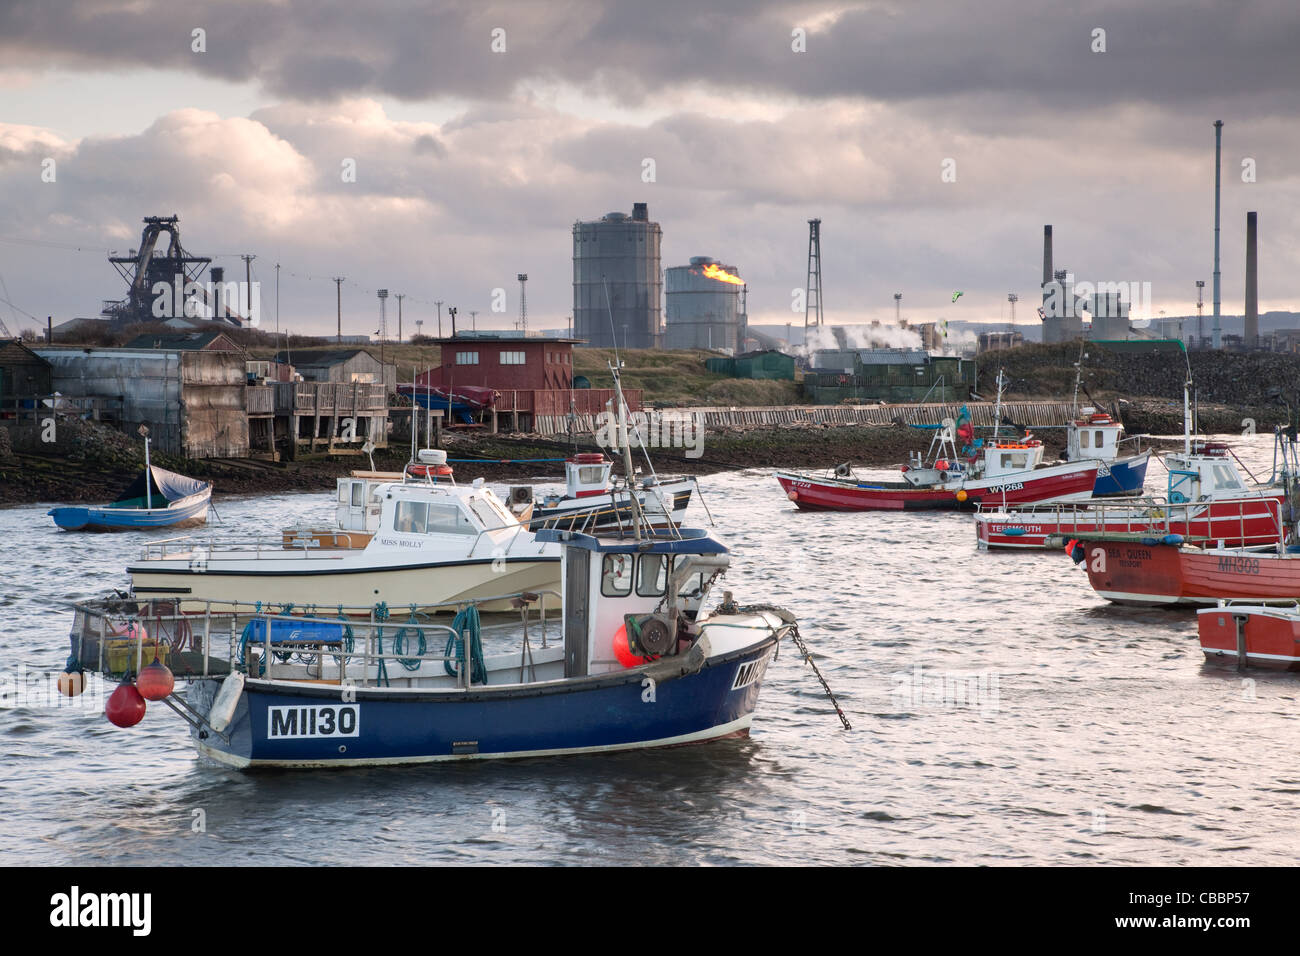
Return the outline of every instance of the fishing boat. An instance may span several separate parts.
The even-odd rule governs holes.
[[[653,528],[636,521],[621,533],[601,536],[551,528],[537,533],[546,545],[563,550],[560,591],[514,594],[512,602],[521,618],[504,634],[479,618],[479,602],[460,603],[450,625],[422,618],[413,610],[404,622],[373,606],[365,618],[262,607],[241,626],[238,613],[208,602],[200,613],[176,614],[157,602],[80,605],[74,619],[69,673],[81,668],[124,678],[105,706],[110,722],[123,727],[139,724],[150,700],[160,701],[184,717],[200,755],[240,769],[343,767],[605,752],[697,743],[748,734],[765,673],[781,641],[789,636],[811,664],[792,613],[769,605],[738,606],[729,592],[711,613],[702,609],[715,581],[730,567],[727,547],[700,529]],[[556,641],[547,631],[548,598],[563,597],[549,623],[562,628]],[[174,688],[177,673],[191,681],[183,696]],[[124,612],[133,631],[120,638]]]
[[[1123,437],[1123,425],[1117,419],[1095,407],[1079,407],[1079,393],[1081,389],[1087,394],[1082,374],[1085,344],[1080,342],[1079,360],[1075,363],[1076,375],[1072,404],[1073,413],[1066,427],[1066,441],[1065,460],[1100,459],[1107,467],[1100,470],[1093,491],[1093,498],[1140,496],[1143,491],[1148,466],[1152,453],[1150,449],[1141,450],[1139,438]]]
[[[85,506],[60,506],[47,512],[59,528],[70,531],[117,531],[167,527],[182,528],[206,524],[212,490],[212,483],[187,477],[156,466],[146,465],[139,475],[119,494],[113,503],[101,507]]]
[[[1106,468],[1099,471],[1093,490],[1093,498],[1137,496],[1142,494],[1148,466],[1152,453],[1151,449],[1139,450],[1131,454],[1122,453],[1124,444],[1138,441],[1123,437],[1123,425],[1107,414],[1089,406],[1079,410],[1079,417],[1072,419],[1067,426],[1065,461],[1096,459],[1106,463]]]
[[[1300,670],[1300,604],[1282,607],[1220,602],[1217,607],[1201,609],[1197,612],[1199,641],[1207,663],[1233,666],[1240,670],[1249,667],[1282,670]]]
[[[822,475],[778,471],[775,477],[797,509],[815,511],[903,510],[974,510],[981,505],[1009,505],[1038,502],[1081,501],[1089,499],[1104,463],[1095,459],[1051,465],[1043,465],[1044,444],[1029,433],[1009,439],[1000,436],[1004,377],[999,371],[994,431],[989,439],[976,438],[968,410],[963,406],[956,420],[949,418],[936,427],[927,453],[914,452],[909,462],[901,467],[903,481],[880,481],[858,477],[847,462]]]
[[[539,541],[479,479],[467,486],[436,480],[429,472],[445,468],[446,452],[426,448],[418,456],[427,473],[417,478],[405,473],[402,481],[376,483],[371,492],[379,499],[377,527],[361,547],[355,547],[349,532],[294,529],[272,536],[251,539],[183,538],[150,543],[128,567],[134,595],[183,598],[187,606],[206,601],[291,603],[297,605],[366,606],[381,602],[394,607],[425,608],[520,591],[543,590],[559,586],[559,547]],[[499,601],[488,603],[489,611],[509,606]]]
[[[903,481],[879,481],[857,477],[848,464],[838,465],[833,474],[817,475],[777,471],[776,478],[798,510],[904,510],[975,509],[981,505],[1007,505],[1038,502],[1083,501],[1090,498],[1102,462],[1092,460],[1041,467],[1043,447],[1038,439],[1006,440],[994,438],[983,442],[968,458],[956,454],[951,419],[936,436],[924,461],[919,456],[903,468]]]
[[[1090,584],[1097,593],[1113,603],[1134,606],[1204,605],[1224,600],[1250,600],[1267,603],[1292,602],[1300,595],[1300,553],[1277,546],[1270,549],[1201,547],[1189,543],[1179,534],[1160,536],[1084,535],[1064,543],[1069,554],[1087,572]]]
[[[681,525],[695,487],[694,478],[661,479],[654,475],[634,478],[630,491],[625,481],[617,485],[612,479],[613,462],[599,452],[574,454],[565,461],[566,492],[527,500],[532,506],[528,525],[535,530],[546,527],[582,528],[597,532],[629,526],[632,520],[632,505],[630,498],[635,494],[640,512],[654,526]]]
[[[981,549],[1044,549],[1050,536],[1127,535],[1145,537],[1179,534],[1185,538],[1220,542],[1227,547],[1276,545],[1286,532],[1282,514],[1285,490],[1276,486],[1249,486],[1231,459],[1227,445],[1217,442],[1190,443],[1186,453],[1165,455],[1168,472],[1166,494],[1121,502],[1092,502],[1081,504],[1034,505],[989,511],[975,516],[977,546]]]

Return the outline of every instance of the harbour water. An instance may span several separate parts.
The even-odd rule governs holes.
[[[0,707],[0,858],[10,864],[436,864],[440,863],[787,864],[1290,864],[1300,850],[1300,772],[1292,758],[1300,717],[1300,677],[1204,666],[1192,612],[1120,609],[1105,604],[1064,554],[977,553],[972,517],[959,514],[805,514],[796,512],[765,468],[709,476],[700,482],[720,535],[733,547],[733,567],[721,584],[743,601],[781,604],[797,612],[803,634],[854,726],[846,732],[791,644],[769,668],[750,738],[666,751],[365,770],[241,773],[199,762],[182,719],[156,705],[135,729],[115,729],[96,711],[38,705]],[[0,511],[0,672],[11,695],[20,671],[59,671],[66,654],[71,602],[127,585],[123,567],[152,532],[77,536],[57,531],[42,505]],[[301,518],[330,519],[331,496],[313,493],[218,501],[218,533],[266,533]],[[1251,470],[1268,472],[1271,436],[1231,439]],[[1165,472],[1153,461],[1147,485],[1159,488]],[[704,511],[692,502],[689,520],[703,523]]]

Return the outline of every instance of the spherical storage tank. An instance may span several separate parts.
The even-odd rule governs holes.
[[[592,347],[649,348],[660,346],[661,304],[663,285],[660,270],[661,229],[658,223],[649,221],[647,204],[635,203],[632,216],[618,212],[611,212],[598,220],[576,222],[573,230],[574,335]]]
[[[722,264],[712,258],[700,256],[691,258],[689,266],[672,267],[666,270],[666,320],[665,347],[672,349],[734,349],[741,352],[745,321],[741,298],[744,285],[735,266]]]

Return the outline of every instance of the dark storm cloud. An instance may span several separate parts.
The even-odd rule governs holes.
[[[1243,97],[1259,111],[1278,108],[1274,93],[1294,91],[1299,74],[1300,12],[1293,0],[1252,0],[1229,4],[1152,0],[1139,4],[1082,0],[1064,9],[1023,0],[902,3],[787,3],[753,0],[580,3],[413,4],[300,1],[230,4],[214,0],[180,5],[154,0],[119,5],[95,0],[24,0],[0,9],[0,53],[9,64],[29,68],[167,67],[261,84],[272,94],[308,99],[372,93],[417,100],[447,94],[486,99],[506,96],[524,82],[562,80],[629,104],[692,83],[811,97],[859,96],[887,100],[986,94],[1073,106],[1126,102],[1199,103],[1210,97]],[[195,26],[207,30],[207,53],[192,53],[190,35]],[[791,30],[807,30],[807,53],[791,52]],[[505,29],[506,53],[492,53],[492,29]],[[1106,53],[1093,53],[1093,29],[1105,30]]]

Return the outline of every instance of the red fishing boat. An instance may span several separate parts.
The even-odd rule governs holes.
[[[1198,631],[1200,643],[1207,662],[1236,666],[1239,670],[1249,666],[1282,670],[1300,670],[1300,604],[1287,607],[1274,607],[1255,605],[1228,604],[1198,611]]]
[[[1167,541],[1161,538],[1118,540],[1114,538],[1082,538],[1067,546],[1075,560],[1086,569],[1091,585],[1098,594],[1117,604],[1144,606],[1213,604],[1221,600],[1244,599],[1265,602],[1291,602],[1300,596],[1300,552],[1240,548],[1203,548],[1185,545],[1178,535],[1170,535]]]
[[[1106,503],[1037,505],[1009,510],[999,509],[976,516],[977,545],[981,549],[1045,549],[1049,535],[1060,535],[1075,538],[1100,535],[1161,536],[1173,533],[1189,538],[1212,541],[1226,547],[1275,545],[1283,537],[1282,504],[1284,489],[1273,486],[1249,487],[1232,462],[1226,444],[1212,442],[1193,445],[1187,453],[1165,455],[1169,481],[1166,496],[1140,499],[1117,504]]]
[[[904,482],[871,481],[855,477],[847,466],[839,466],[834,475],[821,476],[777,472],[776,477],[790,499],[800,510],[919,510],[964,509],[972,510],[981,504],[1005,505],[1030,502],[1087,500],[1091,496],[1099,467],[1098,461],[1071,463],[1041,468],[1012,467],[971,470],[954,468],[947,459],[939,459],[936,465],[904,471]],[[985,446],[984,454],[997,460],[1009,449],[1019,462],[1042,456],[1041,444],[992,442]]]

